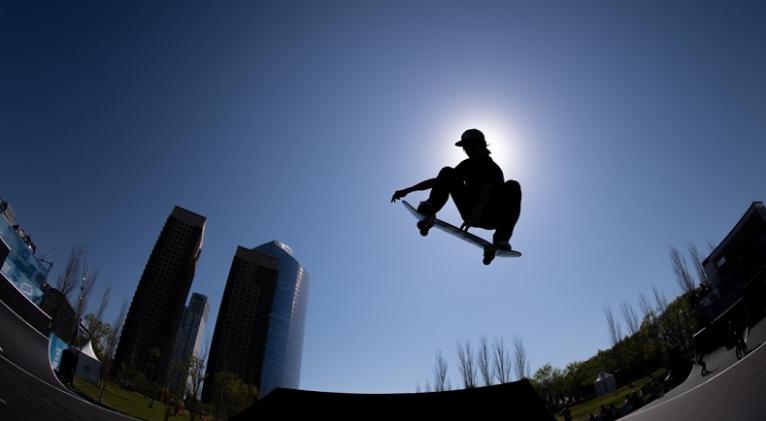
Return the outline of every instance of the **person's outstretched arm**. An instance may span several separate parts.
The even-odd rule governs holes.
[[[436,180],[437,179],[433,178],[421,182],[410,187],[400,190],[395,191],[392,197],[391,201],[392,203],[404,197],[408,194],[414,191],[419,191],[431,189],[434,185]]]

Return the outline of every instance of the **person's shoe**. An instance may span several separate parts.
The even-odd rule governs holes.
[[[433,206],[427,201],[423,201],[418,205],[417,211],[425,216],[422,220],[418,221],[417,226],[422,236],[427,236],[430,229],[434,226],[435,220],[435,210]]]
[[[435,217],[436,211],[434,207],[430,202],[426,201],[421,201],[416,211],[424,215],[432,217]]]
[[[496,255],[497,251],[497,247],[494,245],[488,245],[484,247],[484,251],[483,264],[485,265],[489,265],[494,259]]]
[[[505,250],[508,251],[512,250],[510,243],[506,240],[494,240],[493,243],[494,246],[501,250]]]

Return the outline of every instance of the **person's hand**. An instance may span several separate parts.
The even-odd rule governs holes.
[[[395,191],[391,199],[391,203],[393,203],[398,200],[406,196],[409,193],[405,190],[398,190],[396,191]]]

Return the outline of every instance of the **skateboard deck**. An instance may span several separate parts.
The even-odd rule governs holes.
[[[442,231],[469,243],[481,248],[485,251],[485,264],[489,264],[486,260],[493,260],[486,254],[494,252],[493,256],[508,257],[521,257],[521,252],[514,250],[510,250],[498,248],[485,239],[467,231],[461,229],[449,223],[436,218],[434,222],[434,226]],[[419,220],[425,219],[425,215],[418,212],[416,208],[406,201],[402,200],[403,204],[408,211]]]

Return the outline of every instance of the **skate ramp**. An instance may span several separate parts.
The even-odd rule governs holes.
[[[689,390],[704,382],[719,371],[728,367],[737,361],[733,350],[727,350],[724,346],[703,357],[705,363],[710,374],[703,376],[701,372],[701,368],[698,364],[693,364],[692,369],[686,379],[680,384],[668,392],[661,398],[651,404],[659,403],[665,400],[672,398]]]
[[[12,291],[0,286],[0,358],[0,420],[59,420],[68,421],[95,420],[124,421],[133,419],[82,400],[61,383],[51,368],[49,353],[49,338],[38,330],[50,325],[42,322],[50,319],[16,289],[11,284]],[[0,283],[4,286],[11,283],[0,276]],[[33,318],[31,323],[24,319],[25,313]],[[32,326],[40,322],[40,326]]]
[[[672,396],[668,395],[664,398],[642,408],[622,418],[623,420],[638,421],[677,420],[712,421],[725,420],[750,421],[762,421],[766,412],[766,402],[763,398],[763,390],[766,390],[766,353],[763,346],[758,346],[742,359],[705,377],[704,381],[692,387],[686,387]]]
[[[655,405],[667,400],[672,399],[679,395],[683,394],[716,376],[720,372],[729,368],[738,362],[734,348],[728,348],[722,346],[703,356],[709,374],[703,377],[701,372],[702,368],[698,365],[694,364],[691,371],[685,381],[667,393],[661,398],[651,403],[649,406]],[[762,319],[750,328],[747,335],[747,345],[749,350],[753,350],[766,341],[766,319]]]
[[[5,288],[0,296],[0,322],[3,326],[0,330],[0,355],[39,379],[60,389],[66,389],[59,381],[51,368],[49,353],[49,338],[38,330],[38,326],[34,326],[26,321],[22,314],[32,315],[34,324],[43,324],[36,319],[45,320],[50,320],[42,311],[29,301],[5,279],[0,279],[0,283],[4,286],[10,285],[14,290],[9,292],[17,295],[7,294]]]
[[[470,414],[471,418],[483,415],[512,420],[555,420],[534,391],[529,381],[524,380],[511,383],[471,389],[440,392],[400,394],[352,394],[319,392],[288,389],[277,389],[233,419],[238,421],[264,419],[269,416],[310,413],[314,417],[326,415],[335,418],[350,418],[363,419],[371,417],[386,417],[397,419],[415,414],[423,414],[431,418],[435,416],[452,416],[463,413]]]
[[[36,305],[29,300],[12,282],[7,279],[4,274],[0,273],[0,301],[2,301],[30,326],[44,336],[48,335],[51,325],[51,318]]]

